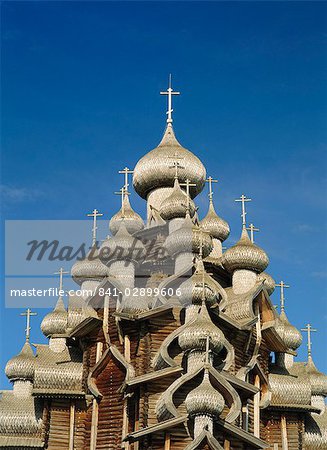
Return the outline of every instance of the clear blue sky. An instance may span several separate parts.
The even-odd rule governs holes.
[[[327,371],[326,351],[327,319],[326,294],[326,111],[326,3],[320,2],[165,2],[2,2],[2,167],[3,219],[82,219],[88,211],[96,207],[104,213],[106,221],[119,209],[119,199],[112,194],[122,183],[117,171],[127,164],[131,166],[160,140],[164,127],[166,104],[159,91],[166,88],[168,72],[174,73],[174,87],[183,93],[175,102],[174,125],[178,139],[201,158],[211,175],[221,180],[215,191],[216,209],[231,224],[232,232],[227,245],[234,243],[240,232],[239,206],[232,201],[242,193],[253,197],[247,217],[261,229],[256,241],[269,253],[271,263],[268,270],[276,280],[285,279],[292,287],[287,292],[287,314],[299,329],[309,321],[320,331],[314,335],[313,354],[319,369]],[[7,359],[18,352],[24,341],[24,323],[18,311],[1,308],[1,386],[8,386],[2,370]],[[44,341],[38,326],[45,310],[40,310],[32,331],[32,342]],[[134,193],[130,201],[144,214],[144,203]],[[203,194],[198,200],[201,216],[206,210],[206,198]],[[303,359],[307,350],[303,344],[298,356]],[[273,302],[278,304],[278,295],[275,291]]]

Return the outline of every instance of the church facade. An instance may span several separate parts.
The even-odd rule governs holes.
[[[20,353],[8,361],[5,371],[13,386],[12,390],[2,391],[0,399],[0,447],[5,449],[130,450],[252,450],[256,449],[311,450],[327,449],[327,411],[325,406],[327,376],[316,369],[311,353],[311,325],[304,328],[308,335],[308,361],[294,362],[303,335],[289,321],[285,312],[285,282],[279,282],[281,305],[279,313],[269,299],[277,284],[266,270],[270,260],[264,250],[253,242],[254,225],[247,224],[246,205],[250,199],[243,195],[238,200],[242,209],[242,223],[238,242],[225,251],[223,244],[230,234],[229,224],[216,213],[213,197],[214,178],[207,176],[203,163],[176,140],[172,122],[172,97],[176,94],[170,86],[164,94],[168,97],[167,125],[160,144],[140,159],[133,170],[122,169],[125,180],[121,193],[122,207],[109,221],[111,235],[99,244],[96,235],[98,211],[94,209],[92,243],[86,259],[74,263],[70,273],[84,296],[70,295],[67,309],[61,296],[54,309],[43,318],[41,328],[49,343],[30,345],[29,332],[30,309],[26,312],[28,320],[26,341]],[[129,198],[129,175],[133,176],[134,189],[147,203],[146,223],[132,208]],[[207,181],[209,188],[208,213],[200,220],[195,202]],[[63,275],[60,271],[60,288]]]

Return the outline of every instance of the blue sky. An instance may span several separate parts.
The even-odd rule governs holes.
[[[327,372],[325,345],[327,332],[326,281],[326,111],[326,4],[322,2],[143,2],[2,2],[2,190],[3,219],[84,219],[85,213],[96,207],[104,213],[106,222],[119,208],[119,198],[112,194],[121,186],[121,176],[116,172],[126,165],[132,167],[143,154],[158,144],[164,128],[166,104],[159,92],[167,87],[167,73],[173,73],[174,87],[183,93],[174,104],[174,125],[178,139],[201,158],[210,174],[221,181],[215,188],[216,209],[230,223],[232,231],[227,246],[236,241],[240,232],[239,206],[233,199],[244,193],[254,199],[248,208],[248,218],[261,229],[255,240],[269,253],[271,262],[268,270],[276,280],[284,279],[292,286],[287,292],[286,305],[289,318],[299,328],[310,322],[320,331],[314,335],[313,354],[318,367]],[[1,308],[1,366],[21,348],[24,338],[24,323],[19,311]],[[45,311],[40,309],[32,330],[32,342],[44,341],[38,325]],[[133,205],[144,214],[145,203],[134,193],[131,198]],[[201,215],[205,214],[207,199],[204,193],[197,199]],[[302,360],[306,355],[305,343],[298,353]],[[1,373],[1,386],[7,386],[6,377]],[[278,304],[278,295],[275,291],[273,302]]]

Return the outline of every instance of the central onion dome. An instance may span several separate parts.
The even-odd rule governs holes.
[[[202,255],[205,259],[211,252],[213,247],[212,240],[211,236],[206,232],[196,225],[193,224],[191,217],[188,214],[183,222],[181,227],[169,234],[165,242],[165,247],[168,253],[172,256],[184,252],[195,253],[199,254],[201,246],[202,244]]]
[[[62,299],[61,296],[58,300],[54,309],[44,317],[41,323],[41,330],[46,337],[49,337],[55,334],[63,334],[66,332],[68,316],[67,310],[66,310]]]
[[[307,365],[306,366],[306,372],[308,373],[310,381],[311,387],[311,391],[312,395],[325,396],[326,398],[327,394],[327,375],[324,374],[319,371],[318,370],[315,365],[311,356],[309,356]]]
[[[111,238],[109,237],[103,242],[100,248],[99,253],[100,260],[106,265],[112,262],[122,260],[138,262],[144,257],[146,252],[145,248],[143,244],[140,240],[133,237],[131,235],[128,231],[125,225],[125,221],[123,219],[115,236]]]
[[[100,261],[99,256],[99,252],[94,246],[87,255],[85,259],[76,261],[72,267],[71,272],[72,277],[75,282],[80,285],[84,282],[90,280],[97,281],[101,282],[108,274],[108,270],[106,266]]]
[[[9,360],[6,366],[5,371],[6,375],[10,381],[23,380],[33,380],[35,359],[32,349],[29,343],[26,341],[20,353]]]
[[[190,187],[190,194],[192,199],[201,192],[204,186],[206,177],[206,170],[202,163],[193,153],[181,146],[175,136],[172,125],[169,123],[165,131],[163,138],[159,145],[144,156],[139,160],[135,167],[133,177],[133,184],[136,191],[142,198],[146,199],[149,192],[157,188],[168,187],[173,187],[174,183],[174,171],[171,167],[172,163],[174,157],[181,158],[181,164],[183,168],[180,172],[179,180],[184,183],[188,178],[191,183],[196,185]]]
[[[225,402],[223,397],[212,385],[209,379],[209,375],[205,372],[202,383],[196,388],[189,392],[185,399],[185,404],[187,411],[191,416],[202,415],[208,415],[214,417],[218,417],[224,409]]]
[[[185,327],[178,337],[178,342],[181,348],[184,352],[192,350],[205,351],[206,347],[207,337],[210,336],[210,344],[212,349],[215,353],[219,353],[222,350],[224,341],[224,336],[221,330],[212,322],[208,312],[207,307],[203,304],[195,320],[187,325]]]
[[[268,295],[270,295],[274,292],[276,285],[275,281],[268,273],[264,272],[263,272],[259,274],[257,278],[257,281],[264,282],[264,286],[268,293]]]
[[[228,223],[217,215],[212,200],[209,204],[209,209],[207,214],[200,223],[202,228],[210,234],[214,238],[218,239],[222,242],[226,240],[230,233],[230,229]]]
[[[226,251],[223,255],[222,261],[225,268],[230,272],[240,269],[245,269],[259,273],[263,272],[269,264],[269,260],[267,255],[263,249],[252,243],[245,228],[243,228],[240,240],[233,246]]]
[[[197,304],[201,305],[203,299],[209,307],[214,305],[217,301],[217,296],[215,283],[212,277],[207,273],[203,264],[203,261],[199,259],[197,262],[196,269],[192,276],[180,285],[181,296],[180,294],[179,299],[182,305]]]
[[[127,194],[125,194],[122,205],[121,209],[112,217],[109,224],[109,229],[114,236],[118,231],[121,223],[124,221],[127,231],[131,234],[135,233],[142,230],[144,228],[144,224],[142,219],[139,214],[136,213],[132,208],[130,204],[129,198]]]
[[[287,347],[295,350],[301,345],[302,341],[302,334],[295,326],[291,325],[284,310],[280,314],[280,315],[275,328],[277,333],[281,338]]]
[[[172,193],[162,202],[159,212],[161,217],[165,220],[170,220],[176,218],[181,218],[185,217],[187,210],[187,195],[181,188],[178,179],[175,179],[174,186]],[[194,203],[191,199],[189,202],[189,212],[192,218],[195,212],[195,207]]]

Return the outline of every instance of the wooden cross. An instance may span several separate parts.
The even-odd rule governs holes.
[[[209,175],[208,179],[204,180],[209,184],[209,192],[208,197],[209,195],[209,200],[212,201],[213,195],[212,183],[216,183],[219,181],[215,179],[214,179],[210,176]]]
[[[258,232],[260,231],[257,227],[256,229],[253,223],[251,223],[246,229],[250,231],[250,238],[252,243],[254,243],[254,232]]]
[[[99,212],[96,208],[92,212],[87,214],[88,217],[93,217],[92,237],[92,245],[93,247],[96,243],[96,239],[97,221],[97,217],[100,217],[104,215],[100,213]]]
[[[311,343],[312,345],[311,338],[311,332],[315,332],[318,330],[313,328],[312,328],[311,324],[308,323],[306,327],[300,330],[307,332],[308,339],[307,337],[308,358],[310,358],[312,353],[311,350],[312,350]]]
[[[126,193],[128,192],[129,182],[128,178],[129,174],[133,174],[134,172],[135,171],[131,170],[127,167],[126,167],[118,172],[120,174],[124,174],[124,188]]]
[[[63,289],[63,275],[65,274],[69,274],[69,272],[68,271],[64,271],[64,269],[62,268],[60,268],[59,271],[54,273],[55,275],[59,275],[59,291],[62,291]],[[60,296],[61,298],[61,295]]]
[[[181,183],[180,186],[186,186],[187,206],[186,204],[187,211],[189,214],[190,210],[190,187],[195,186],[197,185],[195,183],[191,183],[189,179],[186,179],[185,183]]]
[[[281,312],[284,312],[285,310],[285,302],[284,289],[286,288],[290,288],[290,286],[285,284],[284,281],[280,281],[280,283],[275,285],[277,286],[275,287],[280,287],[280,304]]]
[[[175,168],[175,179],[178,179],[178,169],[184,169],[185,167],[180,164],[179,161],[184,159],[183,157],[179,156],[177,151],[176,150],[174,154],[175,155],[167,157],[174,160],[171,166],[168,167],[171,168]]]
[[[171,86],[172,84],[172,77],[170,73],[169,78],[169,86],[167,90],[167,91],[160,92],[160,95],[167,95],[168,99],[168,109],[166,115],[167,113],[167,122],[168,124],[173,122],[172,117],[172,111],[173,113],[172,104],[172,96],[175,95],[180,95],[180,92],[174,91],[173,90]]]
[[[30,320],[31,316],[35,316],[38,314],[35,312],[31,312],[33,311],[29,308],[27,308],[26,312],[20,313],[21,316],[26,316],[26,327],[25,331],[26,337],[26,342],[29,342],[30,336],[30,329],[31,331]]]
[[[242,214],[241,212],[242,222],[243,228],[246,228],[246,213],[247,215],[245,208],[245,202],[253,201],[252,200],[251,198],[247,198],[243,193],[240,198],[234,200],[237,202],[241,202],[242,204]]]

